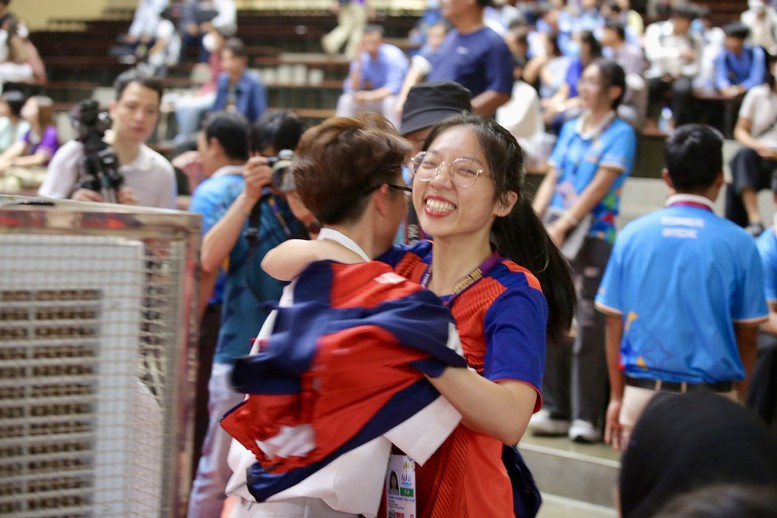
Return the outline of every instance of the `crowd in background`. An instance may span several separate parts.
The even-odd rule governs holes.
[[[231,439],[218,425],[222,416],[245,398],[232,383],[232,370],[269,314],[264,302],[281,300],[284,285],[257,265],[274,247],[293,238],[316,238],[322,225],[354,233],[347,247],[360,262],[373,260],[392,243],[414,247],[381,257],[401,275],[434,291],[455,316],[467,363],[477,371],[455,379],[441,375],[431,383],[463,414],[465,427],[444,441],[478,444],[485,450],[481,475],[492,476],[503,452],[492,439],[515,444],[526,430],[586,442],[608,441],[621,450],[639,433],[638,417],[656,392],[713,392],[763,409],[760,416],[776,422],[774,396],[765,392],[777,369],[777,347],[764,339],[757,389],[747,390],[756,364],[757,331],[777,336],[777,236],[758,211],[757,191],[777,188],[773,175],[777,167],[777,11],[764,0],[750,0],[740,18],[716,27],[708,7],[658,0],[635,6],[629,0],[528,2],[475,0],[433,0],[409,36],[411,52],[387,42],[369,0],[336,1],[338,26],[321,41],[325,53],[345,52],[351,61],[336,110],[338,117],[306,132],[296,115],[269,105],[260,73],[250,69],[246,45],[235,36],[239,19],[233,2],[141,0],[132,22],[113,53],[136,67],[118,78],[107,137],[123,177],[114,201],[163,208],[182,206],[203,215],[201,323],[197,452],[198,459],[188,516],[217,516],[232,474],[228,461]],[[0,192],[37,188],[41,196],[100,202],[107,198],[79,182],[84,142],[59,142],[50,98],[25,95],[11,86],[0,96]],[[640,134],[658,129],[667,139],[663,177],[673,194],[667,207],[616,234],[622,189],[634,166]],[[177,133],[172,163],[147,145],[160,116],[165,68],[190,56],[207,66],[209,79],[199,90],[174,98]],[[23,27],[0,10],[0,82],[12,85],[37,80]],[[452,482],[438,458],[425,482],[433,493],[441,484],[459,484],[473,510],[491,506],[464,475]],[[285,150],[294,150],[302,138],[304,151],[331,177],[331,189],[305,175],[312,162],[271,168]],[[328,159],[345,166],[376,169],[378,178],[339,183]],[[731,179],[723,177],[723,132],[740,144],[730,163]],[[534,198],[524,197],[521,184],[525,170],[545,175]],[[510,322],[504,291],[532,316],[532,322]],[[488,276],[487,305],[459,295]],[[660,335],[668,328],[690,346],[682,354]],[[712,203],[724,189],[727,221],[712,214]],[[250,501],[245,475],[228,490]],[[332,139],[332,155],[318,155],[317,139]],[[354,149],[342,135],[364,139],[364,148]],[[725,109],[738,114],[732,128],[726,128]],[[462,308],[466,301],[480,317],[476,323]],[[520,410],[514,417],[499,413],[511,404]],[[690,296],[665,301],[672,289]],[[509,495],[507,478],[493,484]],[[441,257],[419,238],[432,238]],[[192,191],[190,206],[175,196]],[[394,126],[364,113],[380,113]],[[379,233],[379,245],[363,235]],[[324,248],[323,256],[343,257]]]

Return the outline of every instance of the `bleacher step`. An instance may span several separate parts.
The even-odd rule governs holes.
[[[614,509],[614,496],[620,464],[620,454],[613,451],[611,447],[603,444],[592,445],[575,443],[565,438],[555,438],[535,437],[527,433],[519,445],[520,451],[533,474],[540,490],[545,495],[551,495],[607,509]]]
[[[536,518],[616,518],[618,515],[616,511],[611,508],[594,505],[588,503],[548,494],[543,494],[543,503]]]

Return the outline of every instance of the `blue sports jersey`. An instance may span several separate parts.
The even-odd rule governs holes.
[[[450,31],[431,63],[432,67],[425,81],[454,81],[469,89],[473,98],[488,90],[511,94],[514,80],[512,55],[503,40],[495,31],[486,27],[475,32],[463,35],[454,30]]]
[[[202,235],[205,236],[212,226],[213,221],[211,217],[218,209],[222,194],[226,190],[233,184],[238,184],[242,186],[242,166],[228,166],[218,171],[198,185],[193,194],[189,210],[203,215]],[[224,271],[220,269],[219,275],[215,284],[212,297],[209,299],[209,303],[222,303],[225,279]]]
[[[549,161],[554,166],[557,173],[557,183],[551,206],[566,209],[572,206],[579,196],[592,181],[600,167],[610,167],[621,172],[604,198],[592,209],[593,221],[588,235],[612,243],[615,238],[615,218],[619,212],[619,206],[622,186],[632,169],[636,150],[636,136],[632,126],[616,117],[599,134],[585,137],[581,134],[582,118],[567,122],[562,129]]]
[[[305,236],[304,226],[295,219],[284,199],[270,194],[261,201],[261,213],[257,244],[252,248],[246,237],[249,221],[245,223],[242,231],[228,257],[222,307],[221,325],[213,362],[232,364],[236,358],[249,353],[255,336],[275,303],[280,299],[283,283],[271,277],[261,269],[260,264],[265,253],[289,238]],[[239,176],[237,181],[229,185],[224,191],[216,211],[205,219],[204,227],[211,228],[224,216],[244,188],[244,178]]]
[[[621,360],[626,375],[665,381],[701,383],[743,379],[745,374],[738,350],[733,323],[759,322],[767,316],[767,310],[763,294],[763,276],[760,258],[753,239],[735,224],[716,215],[709,209],[675,204],[689,202],[712,206],[705,198],[687,195],[670,197],[669,206],[633,221],[620,233],[612,252],[596,300],[596,307],[607,314],[621,315],[623,320],[623,336],[621,344]]]
[[[777,237],[773,226],[764,231],[757,240],[757,245],[761,259],[763,268],[765,284],[765,294],[767,302],[777,302]]]

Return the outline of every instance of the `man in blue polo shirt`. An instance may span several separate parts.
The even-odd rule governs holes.
[[[606,344],[611,393],[605,428],[605,439],[617,450],[627,445],[630,433],[644,407],[656,391],[686,392],[696,390],[708,390],[735,399],[743,399],[756,354],[756,335],[759,324],[766,320],[768,314],[763,291],[763,272],[758,252],[752,237],[732,223],[713,214],[713,204],[723,183],[722,162],[722,136],[711,127],[693,124],[679,127],[666,143],[663,179],[676,194],[669,198],[666,207],[634,221],[622,231],[616,241],[596,299],[596,307],[606,315]]]

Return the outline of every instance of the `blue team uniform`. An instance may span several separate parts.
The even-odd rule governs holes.
[[[761,257],[764,275],[765,285],[765,294],[767,302],[777,302],[777,237],[775,234],[774,227],[771,227],[761,234],[757,241],[757,246]]]
[[[612,315],[621,315],[623,320],[623,336],[621,344],[621,361],[627,376],[672,382],[711,383],[744,379],[745,373],[738,349],[733,323],[756,323],[766,318],[767,309],[763,294],[763,276],[760,257],[752,238],[733,223],[713,214],[709,200],[697,196],[680,195],[670,198],[667,207],[632,221],[618,236],[596,299],[597,309]]]

